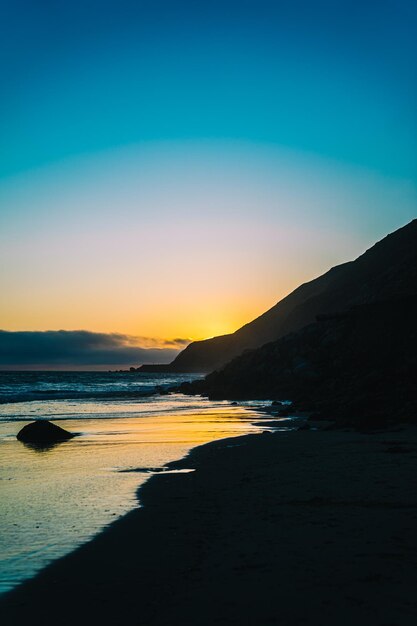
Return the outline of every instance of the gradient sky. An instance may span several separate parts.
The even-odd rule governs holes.
[[[416,37],[417,6],[414,1],[215,1],[208,2],[75,0],[65,3],[42,0],[9,0],[0,4],[0,291],[0,328],[12,331],[75,329],[161,339],[200,338],[231,332],[264,311],[299,284],[356,255],[383,236],[417,215]]]

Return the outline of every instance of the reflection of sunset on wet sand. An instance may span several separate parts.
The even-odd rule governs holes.
[[[250,423],[258,417],[258,412],[224,402],[212,403],[206,400],[176,396],[163,396],[157,399],[144,399],[140,402],[83,402],[76,405],[71,401],[9,405],[8,413],[3,406],[3,419],[12,420],[0,422],[0,437],[2,452],[2,523],[0,592],[28,577],[52,560],[65,554],[137,504],[136,489],[149,477],[149,473],[135,472],[134,469],[159,468],[168,462],[181,458],[193,447],[217,439],[260,431],[260,427]],[[73,439],[49,448],[35,448],[16,441],[15,434],[26,422],[39,416],[46,417],[77,436]],[[16,421],[10,414],[26,415],[26,421]],[[33,523],[36,523],[36,542],[33,536]]]

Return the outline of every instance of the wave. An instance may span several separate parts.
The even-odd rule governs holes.
[[[103,391],[90,391],[67,390],[63,391],[53,390],[34,390],[13,394],[8,394],[0,395],[0,405],[12,403],[39,401],[64,400],[94,400],[98,401],[111,399],[116,400],[120,400],[137,399],[159,394],[161,390],[151,387],[147,389],[139,391],[125,391],[121,390]]]

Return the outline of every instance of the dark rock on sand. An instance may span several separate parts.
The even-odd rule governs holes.
[[[49,444],[64,441],[73,438],[75,435],[46,420],[39,420],[26,425],[22,428],[17,435],[17,439],[25,443],[42,444]]]

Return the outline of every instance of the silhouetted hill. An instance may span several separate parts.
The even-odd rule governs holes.
[[[384,426],[397,420],[417,421],[417,296],[402,297],[354,307],[348,311],[334,315],[322,316],[319,321],[255,350],[248,351],[236,358],[219,371],[211,374],[204,380],[181,386],[184,392],[201,393],[214,399],[292,399],[299,408],[317,411],[322,418],[335,419],[340,423]]]
[[[414,295],[417,288],[417,220],[413,220],[409,224],[389,235],[379,242],[354,261],[334,267],[322,276],[302,285],[265,313],[232,334],[192,343],[176,357],[170,366],[161,366],[161,369],[178,372],[208,372],[219,368],[232,359],[246,350],[255,348],[301,329],[315,320],[318,315],[335,313],[356,305]]]

